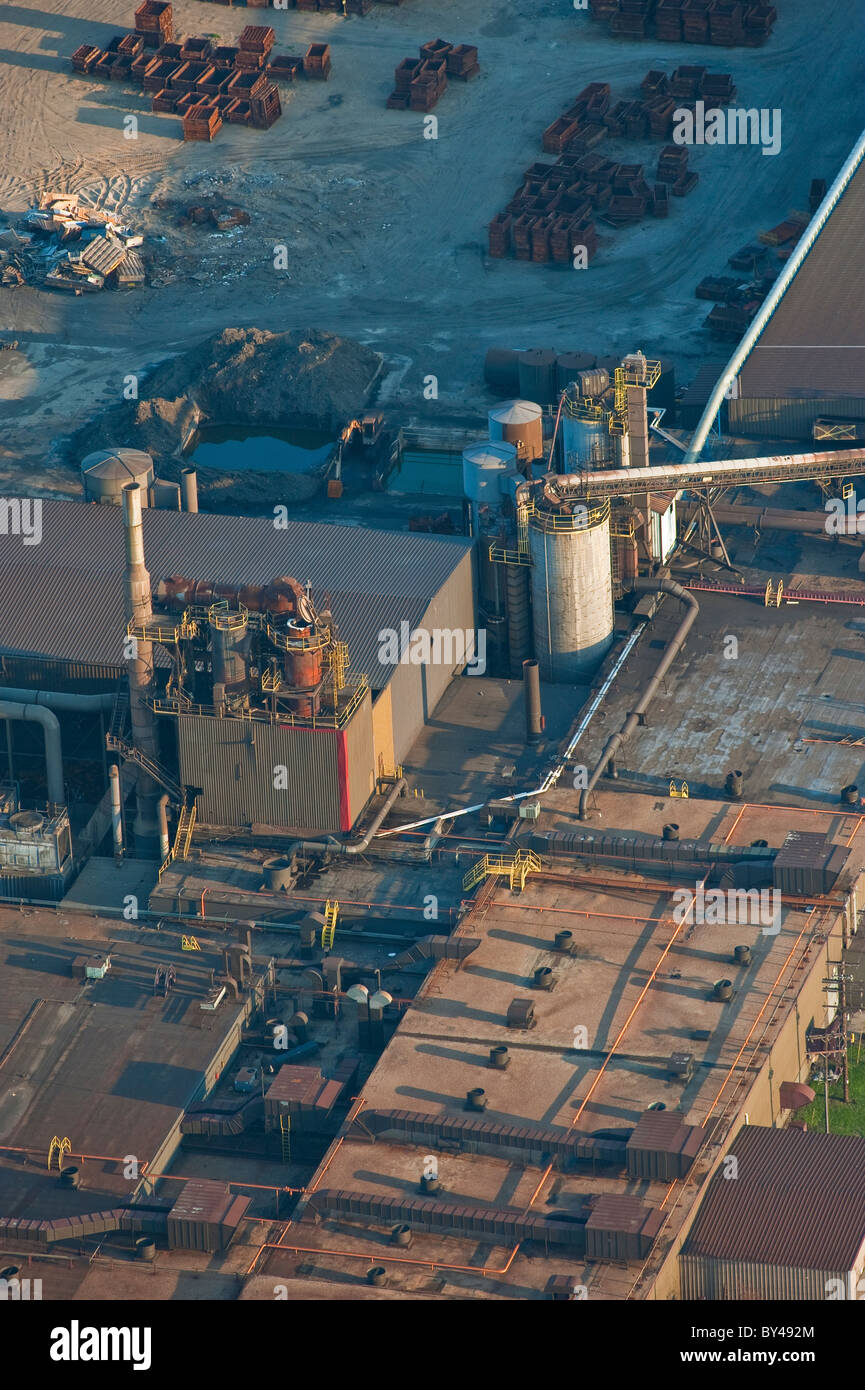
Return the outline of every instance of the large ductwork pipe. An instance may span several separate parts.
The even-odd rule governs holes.
[[[608,740],[585,788],[581,792],[579,807],[579,819],[586,819],[589,796],[620,747],[639,725],[640,719],[648,709],[664,677],[680,651],[699,611],[699,606],[692,594],[674,581],[666,579],[636,579],[634,586],[635,593],[663,593],[673,596],[685,605],[686,611],[673,638],[664,652],[653,675],[644,690],[635,708],[628,716],[620,731]]]
[[[114,694],[83,694],[0,687],[0,698],[26,704],[39,705],[62,712],[85,713],[96,713],[113,709]]]
[[[861,538],[865,533],[865,516],[861,513],[839,517],[826,512],[804,511],[732,504],[721,504],[712,502],[712,512],[718,524],[750,526],[761,531],[770,530],[781,530],[804,534],[816,534],[823,533],[833,538],[837,535],[857,536]],[[688,520],[698,515],[699,509],[690,503],[678,503],[683,517]]]
[[[743,483],[783,481],[798,478],[808,481],[816,477],[850,476],[864,472],[865,450],[859,449],[815,451],[789,455],[710,460],[688,464],[684,463],[621,469],[595,469],[564,475],[549,474],[543,480],[543,496],[550,506],[556,507],[567,501],[579,502],[588,494],[595,500],[613,496],[715,486],[728,487]]]
[[[380,809],[362,838],[358,841],[351,843],[345,843],[332,839],[321,841],[297,841],[292,847],[292,851],[318,855],[330,854],[346,856],[355,856],[365,852],[396,800],[407,785],[405,777],[401,777],[394,784]]]
[[[8,721],[27,722],[37,722],[42,726],[44,733],[47,792],[48,800],[58,805],[66,805],[65,800],[60,725],[56,715],[50,710],[37,704],[0,700],[0,718]]]
[[[525,660],[522,664],[523,673],[526,727],[526,740],[529,745],[537,744],[542,737],[543,725],[538,661],[534,660]]]
[[[160,843],[160,860],[163,864],[170,851],[170,842],[168,824],[168,811],[169,797],[165,792],[158,798],[157,809]]]
[[[152,615],[151,581],[144,560],[142,516],[142,488],[132,482],[123,488],[123,510],[126,544],[125,592],[127,619],[137,627],[144,626]],[[153,712],[146,703],[152,691],[153,669],[153,648],[151,642],[136,636],[128,661],[128,674],[132,739],[135,746],[153,762],[159,761]],[[157,811],[158,789],[152,779],[140,766],[137,770],[135,835],[137,853],[154,857],[158,855],[160,842]]]
[[[818,209],[748,330],[734,352],[716,385],[691,439],[685,463],[689,464],[698,459],[724,398],[767,325],[813,246],[819,234],[865,156],[865,132],[863,132]]]

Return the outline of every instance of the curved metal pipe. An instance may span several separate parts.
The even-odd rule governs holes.
[[[863,131],[852,151],[815,214],[780,276],[728,362],[712,393],[691,439],[685,459],[686,464],[692,463],[699,457],[722,401],[764,330],[814,244],[819,234],[856,171],[865,155],[865,131]]]
[[[634,584],[634,591],[640,593],[662,592],[673,596],[685,605],[686,611],[673,638],[664,652],[653,675],[646,686],[635,708],[628,716],[620,731],[609,738],[585,787],[581,792],[579,807],[579,819],[586,819],[588,799],[590,794],[618,749],[639,724],[639,719],[647,710],[660,684],[682,647],[699,611],[699,606],[692,594],[674,581],[667,579],[637,579]]]
[[[383,822],[397,798],[407,785],[406,778],[400,777],[393,785],[381,808],[374,818],[364,835],[359,841],[349,844],[338,841],[331,837],[322,841],[300,841],[293,844],[289,852],[298,851],[316,855],[322,855],[329,852],[344,856],[353,856],[363,853],[368,847],[373,837]]]
[[[112,710],[114,699],[114,694],[83,694],[0,687],[0,698],[14,701],[18,703],[43,706],[56,710],[87,713]]]
[[[24,722],[28,721],[40,723],[44,732],[47,792],[49,801],[59,805],[65,804],[65,800],[60,725],[56,715],[50,710],[42,706],[30,703],[0,700],[0,719]]]

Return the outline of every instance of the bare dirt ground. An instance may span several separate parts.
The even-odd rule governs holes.
[[[483,357],[487,346],[547,346],[604,353],[636,348],[672,355],[684,380],[702,358],[726,355],[699,328],[709,306],[693,298],[694,285],[707,273],[724,273],[727,255],[806,201],[811,177],[833,177],[859,130],[855,101],[865,29],[865,8],[847,0],[780,0],[781,21],[764,49],[725,49],[616,40],[566,0],[414,0],[400,7],[378,6],[365,18],[268,10],[280,52],[302,53],[313,40],[332,44],[331,81],[282,87],[285,116],[267,133],[226,125],[212,145],[183,145],[178,119],[149,113],[150,98],[129,85],[97,82],[70,73],[67,56],[83,41],[104,42],[130,24],[135,0],[45,0],[40,8],[0,2],[0,210],[14,220],[43,189],[73,191],[117,212],[145,234],[154,283],[142,290],[71,298],[33,287],[0,292],[0,328],[20,349],[0,355],[0,477],[47,492],[67,490],[70,474],[53,444],[121,394],[123,378],[225,326],[325,329],[357,338],[386,353],[392,367],[382,389],[407,415],[484,406]],[[701,182],[687,200],[674,199],[669,220],[604,233],[602,252],[587,271],[491,260],[486,256],[486,225],[517,188],[522,170],[540,155],[541,132],[590,80],[610,80],[615,99],[632,95],[650,67],[670,71],[682,62],[734,73],[738,105],[781,109],[784,145],[775,159],[752,147],[704,147],[691,152]],[[394,65],[422,42],[438,36],[479,45],[482,74],[472,84],[452,83],[437,108],[438,140],[424,140],[420,114],[385,110]],[[251,18],[247,11],[192,0],[175,0],[175,28],[232,40]],[[253,223],[228,234],[177,225],[176,210],[211,195],[248,209]],[[660,141],[612,142],[597,147],[608,156],[654,165]],[[427,408],[421,386],[429,372],[439,379],[439,401]],[[139,138],[124,139],[123,116],[139,116]],[[288,246],[288,270],[274,270],[274,246]]]

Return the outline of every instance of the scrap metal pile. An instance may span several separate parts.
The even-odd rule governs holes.
[[[611,34],[634,38],[655,38],[659,40],[723,46],[761,46],[770,35],[777,18],[777,7],[768,3],[750,3],[746,0],[588,0],[592,19],[608,21]]]
[[[702,324],[713,337],[737,341],[751,322],[780,272],[780,263],[789,258],[826,193],[826,181],[816,178],[811,184],[808,212],[793,212],[777,226],[759,234],[758,241],[741,248],[729,258],[728,264],[732,269],[750,273],[750,278],[745,282],[727,276],[707,276],[696,286],[696,297],[713,301],[715,305]]]
[[[587,263],[597,252],[596,216],[614,228],[636,222],[648,215],[660,218],[668,216],[670,193],[682,198],[696,186],[699,174],[688,169],[688,147],[674,144],[663,149],[650,187],[642,163],[622,164],[589,152],[607,136],[635,139],[671,137],[675,113],[695,109],[698,100],[719,107],[729,104],[737,93],[730,73],[709,74],[705,67],[681,66],[670,76],[652,69],[640,85],[641,97],[612,103],[610,83],[593,82],[581,91],[573,104],[543,132],[543,152],[558,155],[555,165],[538,161],[524,171],[522,184],[507,207],[489,225],[489,255],[496,258],[514,257],[539,263],[569,263],[577,247],[583,248]]]
[[[181,115],[184,140],[212,140],[225,121],[267,130],[281,116],[282,110],[276,80],[291,80],[304,65],[301,59],[271,60],[275,36],[272,26],[246,25],[236,46],[216,46],[208,36],[192,36],[175,41],[171,5],[163,0],[144,0],[135,12],[135,32],[115,36],[105,49],[83,43],[71,56],[73,71],[114,81],[137,82],[152,98],[152,111]],[[321,76],[319,52],[325,45],[312,45],[308,57],[312,56],[312,75]]]
[[[8,229],[0,233],[0,285],[10,288],[27,283],[44,285],[78,294],[98,291],[106,287],[133,287],[145,283],[144,263],[136,248],[142,245],[144,237],[121,225],[109,214],[99,212],[67,194],[45,193],[25,216],[18,231]]]
[[[447,87],[449,77],[468,82],[480,73],[477,47],[464,44],[454,45],[442,39],[437,39],[421,45],[418,58],[405,57],[395,69],[395,89],[387,99],[386,108],[427,112],[432,110]]]

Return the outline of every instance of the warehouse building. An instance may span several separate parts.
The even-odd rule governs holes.
[[[843,421],[863,421],[858,437],[865,433],[865,312],[858,286],[865,244],[865,166],[859,167],[739,373],[738,395],[727,402],[730,433],[743,435],[806,440],[833,435],[813,431],[816,420],[827,420],[826,431]],[[849,432],[835,437],[856,439],[857,435]]]
[[[682,1298],[694,1300],[855,1300],[865,1267],[865,1137],[745,1126],[731,1144],[726,1165],[715,1173],[680,1257]]]
[[[384,660],[380,632],[475,631],[472,543],[464,538],[408,534],[293,521],[280,528],[270,517],[236,517],[145,508],[140,519],[146,579],[155,593],[176,594],[166,580],[180,577],[194,597],[205,591],[212,601],[205,652],[190,650],[186,687],[176,682],[182,662],[177,636],[150,641],[157,721],[154,746],[184,784],[200,788],[199,820],[214,824],[273,823],[303,830],[342,831],[350,829],[375,790],[377,778],[393,773],[465,658],[465,644],[441,643],[441,661]],[[115,692],[126,680],[131,663],[123,657],[130,603],[124,515],[119,507],[43,501],[41,545],[26,546],[16,535],[0,536],[0,588],[17,598],[0,615],[0,681],[5,688],[84,693]],[[213,718],[213,704],[188,695],[194,684],[193,667],[223,643],[218,609],[230,594],[251,606],[280,579],[282,601],[327,614],[331,680],[340,698],[319,708],[316,694],[292,697],[280,708],[278,696],[257,722],[221,691],[218,709],[248,715],[237,719]],[[284,688],[316,684],[317,675],[292,679],[284,668],[277,675]],[[284,767],[287,794],[274,803],[273,768]],[[301,626],[297,643],[310,645]]]

